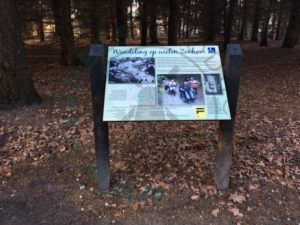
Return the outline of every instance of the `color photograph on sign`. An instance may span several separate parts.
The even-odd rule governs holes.
[[[178,46],[144,47],[127,46],[125,47],[115,46],[108,49],[107,77],[105,94],[104,113],[104,121],[149,121],[172,120],[226,120],[230,119],[230,114],[218,46]]]

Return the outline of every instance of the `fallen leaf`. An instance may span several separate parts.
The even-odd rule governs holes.
[[[192,194],[191,199],[195,201],[198,200],[199,200],[199,195],[193,195]]]
[[[235,194],[230,194],[229,199],[230,200],[232,200],[234,202],[241,203],[245,201],[246,201],[246,200],[245,196],[237,193],[233,193]]]
[[[242,212],[241,214],[238,208],[234,207],[233,208],[229,208],[228,211],[232,213],[234,217],[237,217],[242,218],[243,216]]]
[[[220,211],[218,207],[217,209],[212,210],[212,212],[211,212],[214,217],[217,217]]]

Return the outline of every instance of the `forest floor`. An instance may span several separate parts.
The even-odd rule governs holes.
[[[241,83],[235,135],[233,160],[230,189],[224,193],[216,190],[213,180],[217,122],[131,122],[109,123],[112,176],[112,187],[110,191],[103,193],[98,190],[95,183],[95,157],[93,140],[90,87],[88,69],[81,67],[63,67],[58,64],[59,50],[52,46],[42,45],[28,46],[29,59],[36,86],[44,101],[41,105],[0,112],[0,225],[7,225],[63,225],[67,224],[78,225],[108,224],[131,225],[190,225],[211,224],[300,225],[300,48],[292,49],[281,49],[278,42],[272,42],[270,47],[259,48],[256,43],[244,43],[244,71]],[[83,51],[82,60],[87,52]]]

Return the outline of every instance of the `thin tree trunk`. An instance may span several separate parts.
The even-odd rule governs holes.
[[[186,26],[184,17],[182,17],[182,26],[181,37],[184,38],[185,30],[185,28]]]
[[[118,32],[119,45],[121,46],[125,46],[126,44],[127,32],[126,27],[127,23],[127,19],[125,11],[126,11],[126,8],[124,4],[124,0],[116,0],[116,12]]]
[[[157,0],[152,0],[150,4],[150,32],[151,44],[157,44],[159,43],[157,35],[157,4]]]
[[[187,4],[187,8],[186,23],[186,28],[185,37],[187,40],[190,36],[190,32],[191,18],[190,20],[191,14],[191,0],[188,0]]]
[[[99,7],[99,2],[96,0],[91,0],[90,5],[90,21],[91,39],[91,43],[101,43],[100,39],[99,30],[99,17],[98,13]]]
[[[272,5],[272,1],[274,0],[269,0],[266,4],[265,17],[263,22],[263,26],[261,36],[260,46],[267,46],[268,44],[268,40],[267,42],[268,36],[268,29],[269,25],[270,15]]]
[[[177,33],[178,21],[177,16],[179,11],[178,0],[169,0],[169,12],[168,29],[168,45],[177,45]]]
[[[142,0],[141,3],[142,3],[141,5],[142,7],[141,12],[141,45],[144,46],[147,44],[148,28],[148,22],[147,24],[148,16],[148,0]]]
[[[276,27],[276,31],[275,40],[280,40],[280,37],[282,25],[283,7],[284,3],[283,5],[283,0],[281,0],[279,4],[280,4],[280,6],[278,18]]]
[[[134,30],[133,15],[133,8],[132,10],[133,6],[133,0],[130,4],[130,30],[131,38],[134,39],[135,38],[134,35]]]
[[[181,39],[181,16],[179,16],[178,19],[178,29],[177,33],[178,35],[178,39]]]
[[[7,0],[3,1],[0,1],[0,50],[0,108],[7,108],[22,105],[30,105],[36,103],[40,103],[41,99],[36,91],[29,71],[27,67],[26,58],[19,30],[19,25],[17,20],[18,16],[16,10],[13,0]]]
[[[252,26],[251,37],[251,41],[258,41],[258,29],[259,25],[260,9],[260,0],[256,0],[255,4],[254,19]]]
[[[236,0],[229,0],[229,4],[228,8],[227,19],[225,27],[224,38],[224,42],[225,48],[227,44],[230,43],[231,39],[232,26],[234,13],[235,3],[236,5]]]
[[[271,29],[270,35],[269,35],[272,40],[275,40],[276,30],[276,21],[278,20],[277,18],[278,14],[277,16],[275,13],[273,13]]]
[[[247,26],[248,12],[248,4],[249,0],[244,0],[243,11],[242,25],[241,30],[239,35],[238,40],[244,40],[245,30]]]
[[[38,35],[39,33],[40,42],[44,42],[45,40],[45,36],[44,27],[43,18],[41,15],[38,19]]]
[[[293,0],[292,9],[289,22],[287,29],[286,35],[283,43],[282,47],[287,48],[294,48],[295,45],[298,44],[299,40],[300,32],[300,1],[298,0]]]
[[[216,0],[206,0],[207,12],[206,16],[207,18],[205,26],[206,30],[207,36],[205,40],[208,41],[213,41],[215,40],[216,30],[216,17],[215,13],[216,5]]]
[[[77,55],[75,51],[74,42],[74,37],[73,30],[71,22],[71,1],[69,0],[59,1],[61,0],[52,0],[55,19],[56,30],[60,38],[61,48],[62,48],[61,63],[63,65],[74,65],[79,63],[79,60]]]

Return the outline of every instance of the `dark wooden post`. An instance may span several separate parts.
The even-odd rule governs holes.
[[[241,48],[239,44],[228,44],[227,49],[225,63],[225,75],[224,73],[226,87],[231,115],[231,120],[220,121],[219,126],[218,137],[218,141],[216,161],[216,167],[215,180],[218,190],[224,190],[229,187],[230,177],[230,170],[232,157],[233,141],[234,128],[235,122],[236,112],[238,97],[240,77],[241,76],[242,62],[243,57]]]
[[[96,155],[97,181],[100,190],[108,190],[110,186],[111,173],[110,168],[109,146],[108,137],[108,123],[103,121],[104,93],[105,95],[105,56],[104,52],[105,50],[104,45],[100,44],[96,45],[91,45],[89,53],[89,64],[91,71],[91,79],[92,101],[94,124],[95,143]]]

